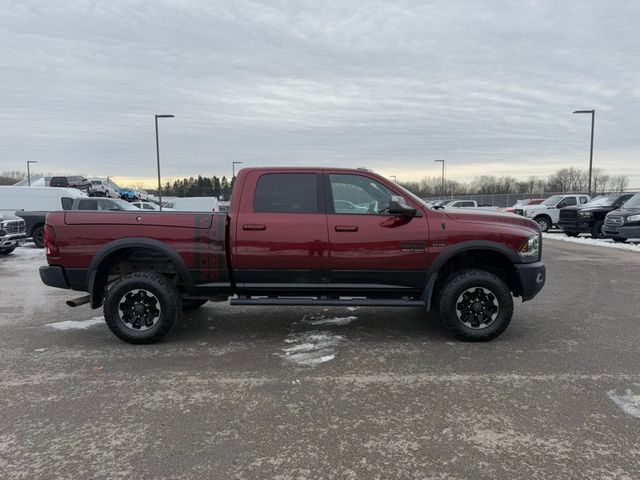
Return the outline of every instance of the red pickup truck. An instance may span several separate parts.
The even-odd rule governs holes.
[[[106,323],[116,336],[129,343],[153,343],[164,337],[179,319],[182,311],[197,308],[209,300],[229,302],[233,305],[291,305],[420,307],[438,313],[445,327],[458,339],[483,341],[495,338],[507,328],[513,313],[513,296],[531,300],[545,284],[545,268],[541,260],[541,235],[536,222],[515,215],[466,210],[434,210],[403,188],[368,170],[317,168],[242,168],[235,183],[229,213],[129,211],[107,212],[64,211],[48,213],[44,237],[48,266],[41,267],[40,276],[45,285],[87,292],[86,296],[66,302],[72,306],[89,303],[93,309],[103,306]]]

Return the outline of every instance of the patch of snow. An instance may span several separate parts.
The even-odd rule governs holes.
[[[322,318],[311,320],[305,320],[304,323],[317,326],[320,325],[334,325],[341,326],[348,325],[358,318],[355,316],[351,316],[347,317]]]
[[[54,323],[47,324],[46,326],[53,328],[57,330],[67,330],[80,329],[85,330],[93,326],[100,324],[104,324],[104,317],[95,317],[90,319],[81,321],[66,321]]]
[[[634,395],[631,390],[627,389],[624,395],[617,394],[616,390],[612,390],[607,392],[610,399],[621,409],[626,413],[640,419],[640,395]]]
[[[292,345],[283,349],[283,353],[282,357],[287,361],[294,364],[307,367],[314,367],[332,360],[336,357],[335,347],[344,342],[345,337],[340,335],[335,335],[329,332],[312,331],[301,334],[291,334],[284,342]]]
[[[36,352],[42,352],[46,351],[46,348],[39,348],[34,350]]]
[[[349,311],[356,311],[360,308],[358,307],[351,306],[346,308]]]
[[[590,245],[623,250],[640,252],[640,244],[628,243],[617,243],[610,239],[596,239],[585,237],[570,237],[563,235],[543,233],[543,238],[546,239],[562,241],[586,245]]]

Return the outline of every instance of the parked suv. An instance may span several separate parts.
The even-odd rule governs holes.
[[[88,193],[91,189],[91,183],[85,177],[79,176],[56,176],[51,178],[49,185],[51,187],[75,188],[84,192]]]
[[[107,179],[93,178],[90,180],[92,191],[94,196],[111,197],[111,198],[120,199],[120,190],[118,186],[114,183]]]
[[[583,205],[572,206],[561,209],[558,224],[567,236],[575,237],[581,233],[590,233],[592,238],[602,238],[604,234],[602,230],[606,214],[623,206],[634,194],[632,193],[620,193],[600,196]]]
[[[630,238],[640,238],[640,192],[629,199],[622,208],[612,211],[606,215],[604,222],[604,226],[602,230],[604,236],[612,239],[617,242],[624,242]]]
[[[26,236],[25,222],[20,218],[18,218],[11,214],[6,212],[0,212],[0,255],[7,255],[25,242]]]
[[[558,224],[560,211],[563,207],[586,204],[590,199],[589,195],[579,194],[570,194],[568,195],[554,195],[548,198],[540,204],[526,207],[521,214],[537,222],[542,232],[546,232],[553,226]],[[519,213],[517,209],[514,213]]]

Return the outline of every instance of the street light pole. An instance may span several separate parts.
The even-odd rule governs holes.
[[[445,196],[446,196],[445,187],[445,174],[444,176],[445,161],[444,159],[440,159],[438,160],[434,160],[434,162],[441,162],[442,164],[442,195]]]
[[[33,163],[38,163],[38,161],[27,161],[26,164],[27,164],[28,184],[29,188],[31,186],[30,177],[30,164]]]
[[[595,113],[595,109],[590,110],[582,110],[574,111],[573,114],[591,114],[591,128],[590,151],[589,169],[588,178],[588,195],[591,196],[592,191],[591,187],[592,181],[592,171],[593,155],[594,133]]]
[[[155,131],[156,141],[157,163],[158,189],[158,193],[159,205],[160,211],[162,211],[162,197],[161,184],[160,161],[159,146],[158,123],[158,118],[174,118],[174,115],[170,114],[163,114],[161,115],[155,114]]]
[[[396,175],[390,175],[391,179],[392,177],[394,181],[394,183],[397,183],[397,179]]]
[[[240,161],[233,161],[232,164],[232,179],[235,178],[235,166],[244,163]]]

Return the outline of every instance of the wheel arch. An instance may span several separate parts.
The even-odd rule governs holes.
[[[426,283],[422,295],[427,311],[430,311],[434,296],[440,286],[450,274],[462,268],[478,268],[497,274],[504,280],[515,295],[520,295],[520,289],[514,264],[520,263],[517,253],[511,249],[500,243],[489,241],[470,241],[453,245],[441,253],[435,260],[429,270]],[[495,262],[487,264],[487,261]]]
[[[102,248],[93,258],[89,266],[87,274],[87,290],[91,297],[91,308],[99,308],[102,304],[102,293],[108,282],[108,267],[115,261],[124,258],[129,254],[138,250],[149,251],[160,255],[168,260],[175,269],[176,274],[182,282],[186,291],[193,291],[193,284],[190,272],[185,262],[175,249],[168,245],[157,240],[146,238],[127,238],[113,241]]]

